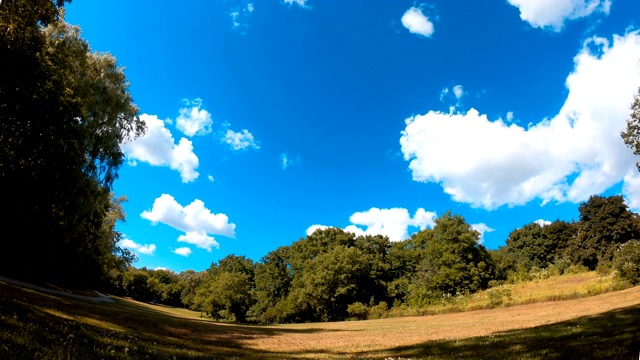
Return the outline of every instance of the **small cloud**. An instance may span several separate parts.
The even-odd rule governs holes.
[[[156,245],[154,244],[146,245],[148,244],[142,245],[137,243],[132,240],[125,238],[119,242],[119,246],[126,248],[134,252],[149,255],[153,255],[156,249]]]
[[[546,220],[543,219],[539,219],[533,222],[541,226],[542,227],[546,226],[551,224],[553,222]]]
[[[246,8],[249,13],[253,12],[254,10],[254,5],[251,3],[250,2],[247,6],[247,8]]]
[[[509,122],[513,122],[514,118],[514,113],[510,111],[508,112],[507,112],[506,116],[506,120]]]
[[[455,85],[453,88],[453,92],[455,97],[459,100],[465,95],[463,86],[461,85]]]
[[[178,248],[173,251],[174,253],[185,257],[189,256],[192,252],[192,250],[188,247],[181,247],[179,248]]]
[[[307,237],[308,236],[312,234],[317,230],[323,230],[328,228],[329,227],[325,225],[315,224],[317,225],[313,225],[307,228],[306,233]]]
[[[430,37],[434,32],[434,26],[432,22],[422,12],[421,8],[417,7],[412,7],[405,12],[401,19],[402,25],[406,28],[412,33],[420,35],[426,37]]]
[[[283,3],[290,5],[296,4],[297,5],[303,8],[309,8],[309,5],[306,4],[307,0],[283,0]]]
[[[199,160],[193,150],[193,144],[189,139],[183,138],[176,144],[174,139],[169,129],[165,127],[165,122],[161,120],[155,115],[142,114],[140,117],[147,125],[147,131],[143,136],[139,137],[132,141],[121,145],[121,149],[125,153],[128,164],[135,166],[140,161],[148,164],[152,166],[166,166],[179,172],[183,183],[187,183],[195,180],[200,175],[197,171],[199,164]]]
[[[214,182],[215,179],[214,178],[212,175],[208,175],[207,177],[210,182]]]
[[[179,110],[179,115],[176,121],[176,127],[186,135],[190,137],[197,135],[204,135],[210,133],[212,124],[213,123],[211,115],[208,111],[202,108],[202,99],[198,98],[191,101],[186,99],[182,100],[186,103],[186,107]]]
[[[239,132],[236,132],[228,128],[225,134],[221,141],[229,145],[231,149],[238,151],[239,150],[243,150],[251,148],[256,149],[260,149],[259,143],[255,140],[253,135],[246,128]]]
[[[483,223],[479,223],[477,224],[471,224],[470,226],[479,233],[480,233],[480,236],[478,240],[478,243],[482,244],[484,241],[484,234],[487,233],[493,232],[496,230],[492,228]]]
[[[440,94],[440,100],[441,102],[444,101],[445,97],[448,95],[449,91],[450,90],[446,87],[444,88],[443,88]]]

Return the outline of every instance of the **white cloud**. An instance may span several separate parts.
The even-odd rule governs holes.
[[[640,175],[637,170],[638,169],[633,168],[628,171],[624,178],[623,191],[625,195],[625,201],[627,205],[632,211],[636,212],[640,212]]]
[[[248,3],[250,4],[247,4],[246,10],[250,13],[254,11],[254,7],[253,3]]]
[[[325,225],[316,224],[309,227],[306,231],[306,235],[308,236],[314,233],[317,229],[323,230],[329,227]]]
[[[206,110],[202,108],[202,99],[199,98],[192,101],[184,100],[187,107],[180,109],[178,118],[176,120],[176,127],[186,135],[192,137],[195,135],[204,135],[210,133],[212,130],[212,122],[211,114]]]
[[[541,226],[542,227],[549,225],[552,223],[551,221],[543,219],[539,219],[533,222]]]
[[[215,179],[214,178],[212,175],[208,175],[207,177],[210,182],[214,182]]]
[[[296,4],[301,7],[303,8],[307,8],[308,6],[306,3],[307,0],[283,0],[284,3],[289,5]]]
[[[174,253],[185,257],[189,256],[192,252],[192,250],[188,247],[181,247],[179,248],[178,248],[173,251]]]
[[[483,223],[478,223],[476,224],[471,224],[470,226],[479,233],[480,233],[480,237],[479,237],[478,241],[481,245],[484,241],[484,234],[487,233],[493,232],[496,230],[492,228]]]
[[[183,242],[194,245],[198,247],[206,250],[210,252],[212,247],[219,248],[219,243],[212,237],[203,232],[187,232],[187,233],[178,237],[178,242]]]
[[[201,200],[197,199],[190,204],[184,207],[177,202],[171,195],[163,194],[155,200],[151,210],[147,210],[141,213],[141,217],[150,221],[154,224],[163,223],[186,233],[178,238],[178,241],[192,244],[211,252],[212,247],[219,247],[218,243],[208,234],[215,235],[220,235],[231,237],[235,237],[235,224],[229,222],[227,215],[223,214],[214,214],[207,208]]]
[[[148,244],[142,245],[135,242],[129,239],[124,239],[119,242],[119,246],[122,247],[129,249],[137,253],[140,253],[148,255],[153,255],[156,249],[156,245],[154,244]]]
[[[246,129],[238,132],[228,129],[225,134],[221,141],[227,144],[234,150],[242,150],[250,148],[260,149],[259,143],[255,140],[253,135]]]
[[[424,36],[429,37],[433,34],[434,30],[434,26],[432,22],[423,14],[422,10],[418,7],[412,7],[404,13],[401,19],[402,25],[406,28],[412,33]]]
[[[175,144],[174,139],[170,131],[165,127],[165,123],[155,115],[142,114],[140,117],[147,125],[147,131],[143,136],[121,146],[130,164],[134,165],[139,161],[147,163],[153,166],[166,166],[179,172],[184,183],[193,181],[200,175],[196,170],[199,165],[199,160],[193,151],[193,146],[191,141],[185,138],[181,138],[178,144]]]
[[[464,89],[462,85],[455,85],[453,88],[453,92],[456,99],[460,100],[465,94]]]
[[[586,17],[596,12],[605,14],[609,14],[611,4],[611,0],[507,0],[510,4],[518,8],[520,12],[520,18],[524,21],[528,22],[532,27],[539,28],[549,28],[557,32],[562,30],[566,20],[573,20]]]
[[[520,205],[535,199],[544,201],[573,202],[585,201],[590,195],[601,193],[621,181],[625,181],[626,194],[630,194],[632,178],[626,176],[636,160],[620,138],[620,132],[625,128],[631,102],[640,82],[640,37],[636,31],[623,36],[614,36],[613,45],[603,38],[590,38],[574,60],[575,68],[566,81],[568,96],[558,114],[526,128],[513,124],[507,125],[501,120],[492,121],[472,108],[466,113],[450,114],[434,111],[408,118],[400,140],[401,148],[415,181],[440,183],[446,193],[458,202],[468,203],[475,207],[491,209],[504,205]],[[589,51],[589,45],[599,46],[597,55]]]
[[[421,230],[434,226],[435,212],[428,212],[421,208],[418,209],[412,218],[406,208],[400,208],[380,209],[375,207],[368,210],[352,214],[349,219],[352,224],[344,228],[345,231],[351,232],[357,235],[381,235],[388,236],[391,241],[401,241],[409,238],[408,227],[415,227]]]

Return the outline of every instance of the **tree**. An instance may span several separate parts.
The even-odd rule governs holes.
[[[638,94],[634,98],[634,100],[631,106],[631,112],[630,117],[627,121],[627,126],[626,130],[621,133],[621,137],[627,146],[632,149],[635,155],[640,155],[640,88]],[[636,164],[639,171],[640,171],[640,161]]]
[[[486,288],[493,277],[494,270],[492,260],[485,247],[478,243],[479,233],[475,230],[460,216],[448,212],[436,219],[434,228],[423,230],[413,236],[412,241],[419,243],[424,243],[424,256],[418,268],[410,288],[410,302],[416,305],[428,303],[443,296],[454,296],[458,294],[471,293]]]
[[[592,270],[602,261],[611,261],[619,246],[633,239],[640,239],[640,228],[637,214],[630,212],[621,195],[607,197],[591,196],[588,201],[579,205],[580,219],[577,225],[577,234],[571,239],[566,251],[567,257],[571,258],[574,264],[582,264]]]
[[[133,103],[123,71],[111,55],[92,52],[80,35],[80,30],[65,23],[58,10],[66,1],[25,1],[13,0],[0,3],[0,57],[3,61],[3,69],[0,73],[0,142],[3,150],[0,154],[0,186],[22,195],[5,199],[5,208],[11,209],[2,220],[3,226],[27,230],[24,236],[30,241],[19,241],[5,236],[2,246],[6,249],[0,256],[0,271],[11,274],[79,284],[95,283],[104,273],[105,258],[124,254],[116,247],[116,232],[104,224],[111,223],[108,216],[113,204],[111,188],[124,157],[119,145],[145,132],[145,125],[137,116],[138,110]]]
[[[254,292],[254,272],[255,266],[252,261],[243,256],[230,255],[220,260],[219,264],[213,263],[202,280],[196,291],[192,306],[197,310],[204,311],[215,318],[221,318],[243,322],[246,320],[247,314],[250,308],[254,303],[253,290]]]

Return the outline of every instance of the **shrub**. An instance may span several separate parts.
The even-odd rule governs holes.
[[[636,240],[631,240],[621,246],[619,250],[615,253],[614,260],[614,266],[620,279],[627,281],[634,285],[640,284],[640,241]]]
[[[364,304],[360,302],[356,302],[351,304],[347,306],[347,311],[350,317],[356,319],[360,320],[364,320],[368,318],[367,317],[369,311],[368,307]]]

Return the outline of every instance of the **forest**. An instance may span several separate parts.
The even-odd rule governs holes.
[[[175,272],[132,267],[136,256],[118,245],[122,237],[115,227],[125,216],[121,205],[127,198],[114,195],[111,189],[125,158],[120,145],[144,133],[145,127],[128,89],[129,83],[113,55],[93,52],[77,28],[64,22],[64,0],[5,0],[0,3],[0,55],[4,69],[0,74],[0,187],[19,196],[4,197],[6,212],[1,221],[5,229],[19,229],[20,237],[4,235],[0,263],[0,274],[37,282],[51,282],[70,286],[96,288],[140,300],[190,308],[212,318],[239,322],[274,323],[329,321],[378,317],[391,309],[418,308],[506,283],[524,281],[540,273],[559,274],[589,270],[614,271],[622,280],[634,285],[640,282],[640,216],[630,211],[621,196],[593,196],[578,207],[580,218],[571,222],[556,220],[550,224],[530,223],[512,231],[501,248],[490,251],[479,242],[480,235],[459,215],[448,212],[436,219],[434,227],[417,232],[404,241],[392,242],[385,236],[357,236],[337,228],[323,229],[268,253],[256,262],[243,256],[229,255],[202,271]],[[620,136],[636,155],[640,154],[640,96],[636,96],[626,130]]]

